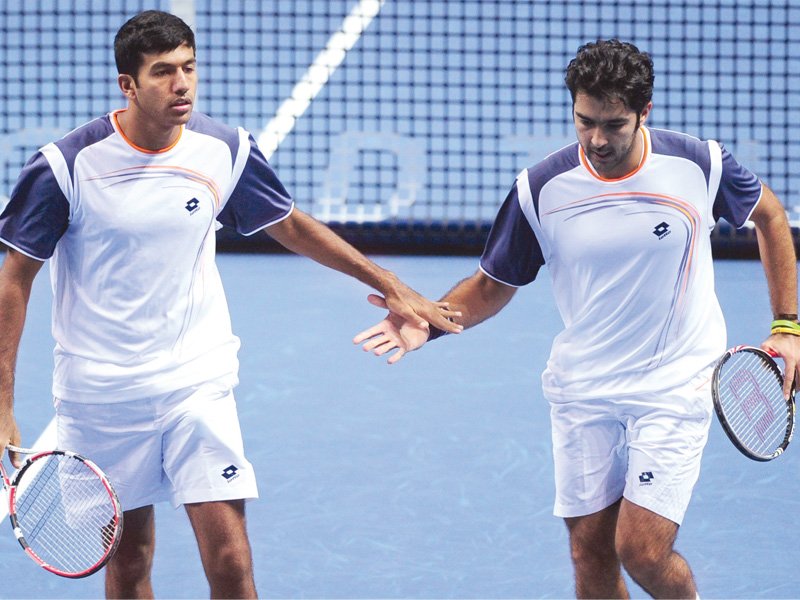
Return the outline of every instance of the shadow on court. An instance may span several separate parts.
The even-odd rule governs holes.
[[[553,490],[548,409],[539,386],[550,343],[560,326],[546,274],[519,293],[502,314],[472,331],[439,340],[391,367],[350,344],[354,334],[377,321],[383,314],[365,301],[368,288],[294,256],[224,255],[218,257],[236,329],[242,340],[240,385],[237,394],[246,446],[259,475],[261,498],[247,505],[259,593],[273,598],[562,598],[574,595],[564,525],[551,514]],[[796,536],[798,447],[772,463],[756,464],[738,454],[715,422],[698,486],[678,541],[678,549],[693,565],[703,598],[792,598],[800,589]],[[19,360],[17,402],[23,442],[32,442],[52,416],[49,387],[52,358],[49,331],[49,286],[45,273],[37,280]],[[157,597],[204,598],[208,592],[184,513],[163,505],[157,512],[158,541],[154,580]],[[763,274],[756,262],[717,262],[717,287],[729,324],[729,342],[759,344],[771,320]],[[3,598],[81,598],[102,596],[102,575],[72,582],[46,574],[23,555],[7,526],[0,549],[7,572],[16,574],[4,581]],[[476,258],[387,257],[377,259],[426,295],[437,296],[476,268]],[[631,586],[634,597],[646,597],[639,588]]]

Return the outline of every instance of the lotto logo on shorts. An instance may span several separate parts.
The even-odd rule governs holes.
[[[191,215],[198,210],[200,202],[195,197],[190,200],[186,202],[185,208]]]
[[[224,479],[229,482],[235,479],[239,476],[238,469],[235,465],[230,465],[223,470],[221,474]]]
[[[639,477],[640,485],[652,485],[652,481],[654,478],[653,472],[643,472]]]

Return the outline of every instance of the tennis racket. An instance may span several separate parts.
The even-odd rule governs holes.
[[[723,429],[735,447],[748,457],[757,461],[769,461],[782,454],[792,439],[795,423],[794,388],[788,400],[784,398],[783,389],[784,378],[780,368],[769,354],[761,349],[747,346],[737,346],[727,351],[719,360],[713,374],[712,394],[715,410]]]
[[[116,494],[104,473],[91,461],[75,453],[61,450],[37,451],[8,445],[8,449],[18,453],[30,455],[22,466],[10,478],[1,459],[0,466],[4,486],[8,494],[10,522],[16,538],[29,557],[46,570],[57,575],[70,578],[81,578],[95,573],[109,561],[119,544],[123,526],[122,510]]]

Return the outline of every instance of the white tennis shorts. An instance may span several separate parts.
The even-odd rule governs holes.
[[[232,389],[227,383],[208,382],[196,386],[156,397],[111,404],[89,404],[56,399],[58,446],[83,454],[98,464],[108,475],[125,511],[167,500],[176,507],[183,504],[210,501],[258,498],[254,469],[244,456],[242,438]]]
[[[713,407],[710,389],[711,368],[706,368],[689,382],[665,391],[633,397],[562,402],[551,400],[551,417],[556,486],[555,515],[561,517],[574,517],[592,514],[609,506],[623,497],[676,523],[681,523],[690,500],[693,488],[699,476],[702,453],[707,441]]]

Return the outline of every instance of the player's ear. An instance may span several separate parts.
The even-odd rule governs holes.
[[[135,98],[136,94],[136,82],[132,75],[122,73],[118,75],[118,85],[123,94],[129,99]]]
[[[640,126],[644,125],[652,109],[653,104],[651,100],[644,108],[640,114],[639,119]]]

